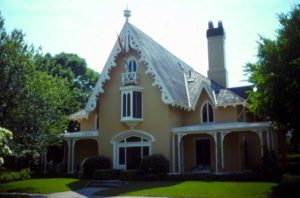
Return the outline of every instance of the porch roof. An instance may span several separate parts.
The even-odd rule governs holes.
[[[63,138],[66,139],[84,139],[93,138],[97,138],[99,134],[98,131],[81,131],[77,132],[70,132],[62,134]]]
[[[227,132],[238,131],[247,131],[245,130],[253,131],[261,129],[265,129],[271,127],[271,122],[250,122],[252,123],[246,122],[228,122],[224,123],[205,123],[197,125],[194,125],[179,127],[172,128],[172,133],[177,133],[175,134],[183,133],[181,134],[194,133],[200,133],[215,132],[219,132],[223,131]]]

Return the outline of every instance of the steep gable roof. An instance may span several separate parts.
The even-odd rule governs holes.
[[[131,24],[129,24],[130,29],[136,40],[139,44],[140,49],[145,56],[148,61],[148,64],[152,64],[153,68],[155,68],[156,72],[159,77],[172,98],[177,105],[182,106],[189,107],[188,98],[187,92],[185,84],[185,73],[193,69],[171,53],[155,41],[140,30]]]
[[[153,76],[153,86],[157,86],[161,92],[161,98],[164,103],[179,107],[188,110],[194,110],[197,101],[202,90],[205,89],[216,107],[220,105],[242,104],[244,103],[244,99],[228,89],[224,88],[193,70],[191,67],[175,56],[159,44],[143,32],[130,23],[126,22],[122,29],[120,35],[123,45],[129,45],[130,48],[135,50],[139,53],[141,57],[139,61],[144,63],[146,66],[146,74]],[[104,92],[103,87],[105,81],[110,79],[110,71],[112,67],[116,67],[116,58],[121,51],[122,51],[117,40],[97,82],[93,92],[85,108],[88,113],[92,111],[96,108],[98,95]],[[192,76],[186,76],[189,71]],[[125,43],[126,39],[128,43]]]

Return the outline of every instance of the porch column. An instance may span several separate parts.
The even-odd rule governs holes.
[[[264,131],[260,130],[259,129],[258,133],[261,144],[261,156],[262,158],[264,154],[263,151],[263,141],[262,132]]]
[[[44,174],[47,173],[47,151],[43,154],[44,162],[44,172],[43,170]]]
[[[218,145],[217,138],[217,132],[214,132],[213,135],[214,140],[215,144],[215,171],[217,175],[219,171],[218,170],[218,147],[217,143]]]
[[[178,172],[180,175],[181,171],[181,159],[180,154],[181,156],[180,145],[180,138],[181,140],[179,133],[177,136],[177,149],[178,153],[177,151],[178,157]]]
[[[182,168],[181,164],[182,166],[181,159],[182,161],[181,156],[181,141],[182,137],[186,134],[178,134],[177,137],[177,142],[178,156],[178,172],[179,174],[183,171],[181,170]]]
[[[72,140],[68,139],[67,141],[68,147],[68,158],[67,162],[68,162],[67,168],[68,170],[67,171],[69,175],[71,172],[70,164],[71,158],[70,160],[71,152],[71,142],[70,141]]]
[[[271,150],[270,145],[270,131],[268,128],[266,132],[267,134],[267,145],[269,152]]]
[[[73,139],[72,144],[72,154],[71,159],[72,157],[71,164],[71,174],[75,173],[74,172],[74,148],[77,140]]]
[[[175,136],[176,135],[172,134],[172,172],[175,173]]]
[[[274,135],[272,129],[270,129],[271,141],[271,145],[273,152],[275,150],[274,139]]]
[[[225,136],[227,133],[226,132],[222,132],[221,135],[221,155],[222,167],[222,171],[224,171],[224,140]]]

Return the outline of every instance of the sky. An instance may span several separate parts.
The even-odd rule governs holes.
[[[246,63],[256,61],[257,45],[260,35],[272,39],[276,38],[276,31],[280,26],[277,15],[281,13],[288,13],[298,1],[294,0],[126,0],[5,0],[0,0],[0,11],[5,20],[5,26],[8,31],[15,29],[21,29],[26,35],[25,39],[29,44],[33,44],[36,48],[41,47],[43,53],[49,53],[53,55],[63,52],[76,54],[85,59],[89,67],[100,73],[117,39],[116,32],[120,32],[125,22],[122,11],[128,7],[131,12],[130,22],[196,70],[206,76],[208,68],[208,61],[206,31],[208,27],[208,21],[212,21],[216,27],[218,21],[221,20],[226,33],[225,53],[229,87],[243,86],[249,84],[243,70]]]

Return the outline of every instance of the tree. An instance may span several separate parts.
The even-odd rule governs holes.
[[[79,107],[74,108],[72,113],[80,108],[83,108],[87,101],[99,76],[99,74],[93,70],[87,67],[87,65],[84,59],[75,54],[62,52],[62,53],[52,56],[48,53],[43,56],[36,56],[35,59],[39,66],[42,71],[46,71],[53,76],[62,78],[66,78],[70,83],[70,88],[74,93],[73,98],[75,102],[79,103]]]
[[[55,77],[59,77],[68,80],[69,84],[69,91],[72,92],[72,97],[69,101],[69,108],[65,108],[65,113],[68,115],[75,112],[79,109],[84,107],[89,97],[98,78],[99,74],[93,70],[87,67],[87,65],[84,59],[75,54],[67,53],[62,53],[52,56],[48,53],[44,55],[37,55],[34,60],[38,63],[40,71],[46,71],[51,75]],[[79,123],[72,121],[70,121],[68,125],[68,131],[75,131],[79,129]]]
[[[12,152],[9,146],[10,140],[11,140],[13,135],[12,134],[10,131],[4,128],[0,127],[0,167],[4,162],[4,156],[12,154]]]
[[[291,131],[293,135],[293,141],[295,145],[299,142],[300,136],[300,123],[299,121],[300,107],[299,103],[300,99],[300,5],[296,5],[289,14],[280,14],[279,17],[280,27],[277,33],[275,40],[272,40],[261,36],[258,45],[258,59],[256,63],[246,63],[245,70],[249,77],[248,81],[254,85],[255,89],[249,93],[249,109],[261,117],[266,117],[274,122],[277,127],[285,131]]]
[[[0,105],[0,126],[4,127],[10,130],[14,135],[12,146],[14,151],[14,155],[18,161],[16,164],[21,166],[33,166],[39,162],[41,154],[45,152],[47,146],[59,143],[61,140],[59,134],[66,130],[68,124],[67,111],[71,112],[80,106],[80,102],[74,105],[72,100],[74,92],[70,88],[71,86],[69,81],[58,76],[54,76],[43,70],[34,57],[41,56],[39,51],[35,51],[33,47],[27,45],[24,39],[24,34],[19,30],[14,30],[10,33],[7,33],[4,27],[4,20],[0,15]]]

